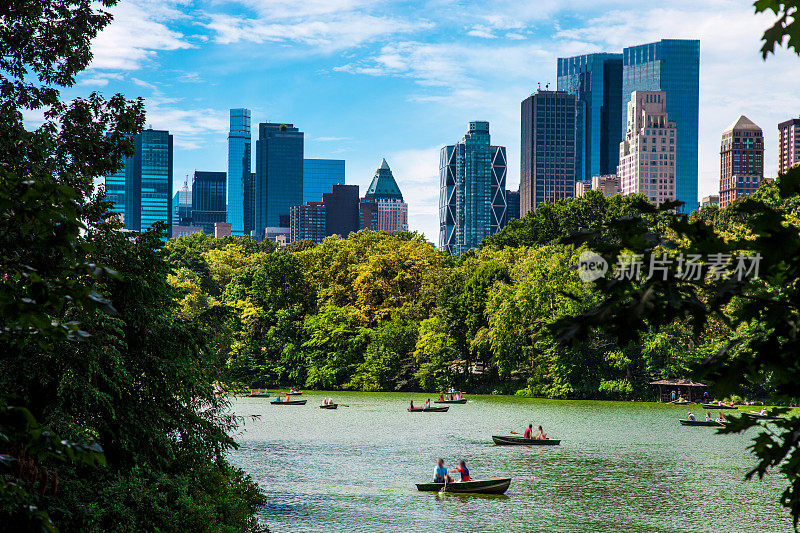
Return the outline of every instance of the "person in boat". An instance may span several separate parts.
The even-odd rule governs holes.
[[[276,400],[275,401],[279,403],[281,402],[281,398],[280,396],[276,396]]]
[[[434,472],[434,483],[438,483],[453,482],[452,478],[448,475],[448,471],[444,464],[443,459],[439,458],[437,461],[437,465]]]
[[[286,402],[292,401],[291,400],[290,396],[288,393],[286,396]]]
[[[469,469],[466,466],[464,461],[460,459],[458,468],[449,470],[449,472],[456,472],[460,474],[460,481],[465,482],[470,481]]]
[[[443,401],[444,399],[444,395],[442,394],[440,394],[438,399],[439,401]]]
[[[410,406],[409,407],[410,409],[414,409],[413,398],[410,402]]]
[[[705,416],[705,421],[707,422],[712,421],[712,418],[710,412],[707,412]]]
[[[541,425],[538,426],[538,431],[533,437],[533,439],[540,440],[546,440],[547,438],[546,434],[544,434],[543,429]]]
[[[727,418],[726,420],[724,413],[720,412],[719,417],[715,419],[716,422],[721,423],[725,423],[727,422]]]
[[[761,416],[767,416],[767,409],[764,405],[760,411],[759,414]]]
[[[526,439],[532,439],[533,433],[533,428],[532,424],[529,424],[529,425],[525,430],[523,434],[523,438]]]
[[[430,409],[431,407],[431,402],[429,398],[428,398],[425,403],[424,405],[424,409]]]
[[[690,421],[695,421],[696,419],[695,415],[691,412],[688,412],[687,416],[687,420]]]

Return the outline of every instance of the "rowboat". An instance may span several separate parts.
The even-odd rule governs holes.
[[[337,409],[338,405],[339,404],[322,404],[324,405],[320,405],[319,408],[324,409]]]
[[[668,403],[676,405],[684,405],[693,404],[694,402],[689,401],[682,399],[678,400],[674,400]]]
[[[702,403],[699,405],[705,409],[711,410],[715,409],[724,410],[737,410],[739,407],[722,404],[708,404]]]
[[[494,479],[475,480],[464,482],[453,482],[446,485],[443,483],[422,483],[416,484],[418,491],[437,492],[444,489],[444,492],[453,493],[492,494],[504,494],[509,487],[512,478],[492,478]]]
[[[491,436],[496,445],[559,445],[561,441],[552,439],[526,439],[522,437],[510,436]]]
[[[432,403],[443,404],[463,404],[467,403],[467,399],[465,398],[461,398],[463,399],[455,400],[436,400]]]
[[[697,426],[716,427],[720,427],[724,425],[719,422],[714,421],[694,420],[689,420],[679,419],[680,424],[686,426]]]
[[[269,398],[275,396],[268,393],[259,393],[257,394],[250,394],[246,397],[257,398]]]
[[[449,410],[449,406],[445,407],[428,407],[430,408],[417,407],[411,408],[410,406],[407,410],[410,412],[446,412]]]
[[[274,401],[270,402],[271,404],[276,405],[305,405],[307,401],[308,400],[292,400],[288,401]]]
[[[771,415],[761,415],[760,413],[750,412],[743,412],[742,415],[750,418],[768,420],[776,420],[781,418],[782,417]]]
[[[293,392],[290,391],[290,392],[285,393],[290,396],[301,395],[302,395],[302,393],[301,391]]]

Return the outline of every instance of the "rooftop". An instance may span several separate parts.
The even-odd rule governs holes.
[[[762,132],[761,128],[751,121],[750,119],[743,115],[741,115],[723,131],[728,132],[736,130],[740,131],[743,130],[757,131]]]
[[[402,194],[395,180],[388,164],[384,157],[381,164],[375,174],[372,181],[365,194],[365,198],[375,198],[398,199],[402,201]]]

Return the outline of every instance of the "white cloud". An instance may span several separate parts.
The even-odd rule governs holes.
[[[382,7],[378,2],[351,0],[308,0],[301,2],[285,0],[239,0],[238,2],[251,10],[252,14],[212,12],[207,13],[208,21],[203,25],[215,33],[215,41],[222,44],[242,42],[264,43],[269,42],[306,45],[328,52],[350,48],[379,38],[431,28],[431,23],[422,20],[410,21],[385,14],[386,8],[372,12],[374,7]]]
[[[137,70],[145,63],[153,59],[158,51],[166,51],[189,48],[194,46],[186,40],[182,34],[169,28],[168,24],[187,17],[178,10],[181,1],[133,0],[124,0],[109,10],[115,18],[95,39],[92,46],[93,58],[90,69],[126,70]]]
[[[189,150],[194,150],[204,148],[204,136],[210,135],[216,138],[223,138],[229,127],[229,115],[227,110],[204,108],[189,108],[177,99],[157,97],[145,98],[146,116],[146,124],[156,129],[167,129],[174,137],[174,146]]]
[[[350,137],[341,137],[327,136],[323,136],[321,137],[317,137],[312,139],[313,141],[320,142],[336,142],[352,140]]]
[[[481,25],[477,25],[472,27],[472,28],[467,34],[471,36],[489,39],[494,39],[498,37],[493,33],[491,28]]]

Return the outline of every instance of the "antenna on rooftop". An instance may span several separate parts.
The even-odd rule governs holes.
[[[546,83],[545,88],[545,90],[549,90],[549,83],[550,82]]]

